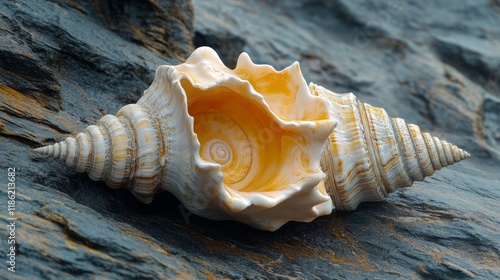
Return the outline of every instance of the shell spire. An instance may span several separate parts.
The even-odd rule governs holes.
[[[468,158],[469,154],[456,146],[432,136],[428,133],[422,133],[417,125],[407,123],[402,119],[389,117],[384,109],[359,102],[353,94],[338,94],[313,84],[309,86],[313,93],[330,101],[331,115],[338,120],[338,124],[327,141],[321,163],[322,169],[327,175],[325,186],[333,201],[335,208],[342,210],[355,210],[360,203],[366,201],[381,201],[389,194],[400,188],[411,186],[414,181],[423,181],[426,176],[432,175],[434,171]]]
[[[93,181],[104,180],[106,185],[112,188],[124,187],[129,188],[138,199],[146,203],[150,203],[160,184],[160,153],[163,153],[161,141],[159,137],[160,131],[152,114],[146,107],[135,104],[130,104],[122,108],[116,115],[106,115],[99,120],[96,125],[89,125],[84,132],[79,133],[74,137],[69,137],[59,143],[35,149],[38,154],[42,155],[51,156],[64,162],[66,166],[74,168],[78,172],[86,172]]]

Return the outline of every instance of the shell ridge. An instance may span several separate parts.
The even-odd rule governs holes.
[[[129,174],[124,176],[123,182],[128,189],[132,188],[136,171],[136,162],[137,154],[136,156],[137,144],[137,138],[131,122],[127,116],[121,114],[120,110],[116,115],[117,117],[124,126],[125,131],[127,140],[127,155],[126,170],[129,170],[124,174]]]
[[[167,122],[163,121],[159,116],[159,114],[155,108],[151,106],[150,110],[153,117],[154,122],[155,120],[156,130],[158,133],[158,141],[160,146],[159,149],[160,166],[158,166],[158,180],[157,184],[162,187],[163,183],[163,174],[169,171],[168,167],[165,163],[165,158],[169,153],[168,141],[164,141],[165,137],[164,138],[164,133],[162,127],[165,127],[166,130],[168,130],[169,126]]]
[[[396,131],[394,130],[394,126],[391,118],[390,118],[385,110],[381,109],[385,132],[387,138],[383,141],[385,145],[384,149],[378,146],[380,154],[384,153],[384,166],[382,166],[384,173],[387,177],[388,185],[383,186],[387,195],[402,187],[406,187],[411,185],[412,181],[407,171],[405,164],[405,160],[400,156],[401,152],[399,144],[399,138]],[[383,152],[380,150],[386,150]]]
[[[93,159],[95,150],[94,149],[94,140],[90,132],[85,129],[84,133],[88,135],[88,137],[87,137],[90,143],[89,148],[89,159],[86,168],[85,173],[86,171],[89,175],[90,178],[90,173],[93,168],[94,161],[91,159]]]
[[[126,130],[126,126],[123,124],[121,119],[115,116],[110,116],[106,122],[107,129],[110,136],[110,141],[112,146],[111,151],[112,157],[110,175],[106,183],[115,187],[119,187],[123,183],[130,171],[126,169],[129,167],[129,141],[128,136]]]
[[[133,126],[135,130],[135,134],[138,139],[137,154],[137,160],[136,179],[134,191],[144,196],[154,193],[157,186],[156,184],[157,168],[159,161],[159,155],[156,151],[158,150],[157,134],[158,134],[153,124],[154,122],[147,109],[147,108],[141,105],[133,108],[129,113]]]
[[[108,126],[105,124],[107,119],[108,118],[112,115],[106,115],[98,121],[98,126],[102,133],[103,131],[103,138],[106,144],[105,145],[105,158],[101,180],[108,181],[111,175],[111,173],[113,166],[113,161],[112,163],[113,155],[113,148],[112,141],[110,141],[111,137],[111,135]]]
[[[127,105],[118,110],[117,116],[121,117],[127,121],[123,123],[129,128],[127,130],[130,136],[131,141],[130,142],[131,145],[130,148],[132,152],[131,160],[130,173],[127,179],[127,188],[132,191],[134,186],[136,185],[137,179],[138,161],[139,157],[138,152],[139,146],[137,132],[134,127],[134,123],[131,117],[127,112],[130,109],[131,105]]]
[[[363,128],[363,132],[364,140],[367,145],[369,151],[368,155],[371,159],[372,164],[372,168],[376,177],[378,182],[377,186],[378,192],[382,192],[385,197],[387,194],[382,184],[387,184],[386,178],[381,174],[384,170],[380,170],[381,162],[377,155],[377,150],[372,140],[370,139],[374,139],[370,128],[369,121],[365,107],[363,103],[356,99],[356,102],[359,108],[360,115]]]
[[[404,119],[397,118],[393,118],[395,124],[397,128],[400,143],[403,149],[403,158],[408,167],[407,171],[412,181],[419,181],[424,179],[424,175],[422,170],[418,162],[418,157],[414,156],[417,152],[409,129],[407,124]]]
[[[446,167],[448,165],[446,160],[444,152],[441,141],[436,137],[432,137],[433,140],[437,150],[439,160],[442,167]]]
[[[421,164],[421,160],[420,155],[418,151],[416,143],[412,133],[411,128],[408,123],[405,123],[405,124],[407,128],[410,133],[409,135],[410,135],[409,139],[410,139],[412,144],[414,148],[415,153],[414,154],[417,160],[417,165],[419,168],[422,179],[418,178],[416,178],[413,180],[419,181],[423,180],[424,176],[424,172],[423,168]]]
[[[419,155],[419,162],[425,176],[429,176],[433,174],[434,170],[432,167],[430,160],[430,156],[428,152],[427,146],[421,132],[419,127],[418,126],[413,124],[409,124],[410,129],[413,141],[414,139],[417,150],[417,154]]]
[[[92,180],[96,181],[102,179],[102,174],[104,163],[100,158],[105,154],[104,148],[103,144],[102,133],[97,125],[91,125],[86,128],[86,130],[89,134],[92,141],[92,156],[90,162],[92,163],[90,166],[89,176]],[[63,141],[59,143],[64,143]]]
[[[452,165],[454,163],[453,160],[451,148],[450,143],[444,140],[440,142],[444,143],[443,144],[446,158],[448,165]]]
[[[438,169],[438,163],[436,162],[436,158],[437,152],[435,152],[436,146],[435,148],[434,143],[430,135],[430,134],[424,132],[423,134],[422,132],[422,136],[426,145],[428,156],[429,154],[429,161],[430,161],[433,172],[440,169],[439,167]]]
[[[78,152],[76,162],[76,168],[75,168],[78,173],[85,172],[87,169],[88,162],[90,151],[89,145],[88,138],[86,133],[81,133],[80,131],[75,137],[77,141],[78,147]],[[52,145],[48,147],[53,147]]]
[[[67,144],[68,143],[67,155],[65,163],[66,165],[71,167],[75,167],[77,148],[78,150],[77,142],[75,138],[73,137],[69,137],[65,140]]]
[[[394,118],[390,118],[390,122],[392,129],[393,133],[394,132],[396,141],[395,141],[398,152],[398,156],[402,159],[401,162],[405,171],[404,174],[406,175],[407,179],[410,183],[410,185],[413,181],[408,171],[410,170],[410,169],[406,160],[404,157],[404,153],[401,140],[401,136],[398,129],[397,128]]]
[[[332,163],[333,161],[332,156],[333,156],[331,139],[329,137],[325,143],[325,147],[320,161],[321,169],[324,170],[326,176],[325,183],[325,187],[327,192],[334,201],[334,205],[341,206],[342,204],[340,200],[340,196],[338,192],[339,189],[334,175],[335,171]]]

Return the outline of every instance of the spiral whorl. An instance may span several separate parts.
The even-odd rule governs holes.
[[[82,132],[73,137],[68,137],[64,141],[51,145],[35,149],[37,153],[53,157],[64,161],[65,165],[75,168],[77,172],[86,172],[93,181],[102,180],[111,188],[126,187],[131,189],[132,193],[143,202],[147,203],[151,201],[161,182],[160,155],[163,154],[160,132],[154,117],[146,108],[140,105],[130,104],[122,108],[115,116],[107,115],[100,119],[96,125],[90,125]]]
[[[403,119],[393,118],[391,120],[393,124],[395,133],[397,134],[400,146],[403,152],[403,156],[406,166],[408,166],[410,176],[413,181],[422,181],[424,177],[432,175],[434,171],[468,158],[470,154],[444,140],[432,136],[427,132],[422,133],[417,125],[411,124],[407,124]]]
[[[337,94],[318,86],[312,85],[310,90],[314,93],[329,100],[331,108],[331,115],[338,120],[337,126],[331,134],[325,146],[321,162],[322,169],[327,175],[325,186],[333,201],[336,208],[342,210],[354,210],[363,201],[379,201],[383,199],[390,193],[402,187],[408,187],[415,181],[421,181],[443,167],[460,161],[469,157],[468,153],[447,142],[420,131],[418,126],[406,123],[403,119],[390,118],[384,109],[359,102],[353,94]]]

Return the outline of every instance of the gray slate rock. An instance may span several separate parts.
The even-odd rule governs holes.
[[[203,1],[199,0],[151,1],[68,1],[14,0],[0,3],[0,170],[1,217],[7,224],[7,167],[16,167],[16,274],[8,272],[4,253],[2,273],[11,279],[54,279],[85,278],[119,279],[224,278],[324,278],[328,279],[405,278],[500,279],[500,217],[498,205],[500,198],[500,6],[497,1],[426,2],[384,1],[275,1]],[[227,64],[234,67],[239,53],[246,50],[256,63],[268,63],[280,70],[298,59],[307,82],[317,83],[337,92],[354,92],[361,101],[385,108],[392,117],[400,117],[469,151],[473,158],[442,170],[409,188],[394,193],[381,203],[364,203],[355,212],[337,212],[309,223],[290,223],[273,233],[259,231],[236,222],[215,222],[192,215],[170,194],[162,193],[149,205],[142,204],[125,189],[113,190],[67,168],[57,160],[36,157],[31,150],[78,133],[107,113],[115,114],[123,105],[135,102],[151,82],[157,65],[181,63],[194,48],[206,44],[216,49]],[[0,226],[2,252],[8,250],[6,226]]]

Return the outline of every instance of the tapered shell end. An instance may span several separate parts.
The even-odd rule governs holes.
[[[67,154],[67,146],[65,142],[64,141],[62,142],[51,145],[40,147],[32,150],[39,155],[52,157],[58,159],[65,159],[65,158]]]
[[[33,151],[39,155],[44,156],[49,156],[62,161],[69,167],[75,167],[77,172],[84,172],[86,168],[88,160],[88,156],[90,152],[89,148],[87,144],[87,137],[84,133],[80,133],[75,137],[68,137],[63,141],[50,145],[34,149]]]
[[[52,146],[51,144],[50,146],[46,146],[34,149],[32,150],[39,155],[51,156],[49,147]]]

